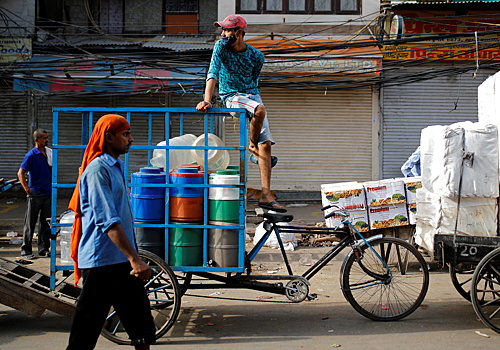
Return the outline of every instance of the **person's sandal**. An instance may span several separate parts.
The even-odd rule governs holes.
[[[22,254],[21,259],[34,260],[38,258],[34,255],[33,254],[29,255],[23,255]]]
[[[274,156],[272,156],[271,159],[271,168],[275,167],[278,161],[278,157]],[[253,154],[251,154],[249,159],[252,163],[257,164],[258,164],[258,158]]]

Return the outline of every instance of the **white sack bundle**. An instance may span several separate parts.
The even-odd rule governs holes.
[[[458,197],[460,192],[461,197],[489,197],[494,198],[499,196],[499,166],[498,162],[499,152],[497,127],[491,124],[464,122],[445,126],[431,126],[422,130],[421,139],[421,155],[422,185],[424,189],[442,196],[450,198]],[[468,154],[474,158],[463,161],[463,156]],[[462,187],[460,191],[460,179],[462,175]]]
[[[433,251],[434,237],[435,234],[446,234],[453,235],[455,231],[457,212],[458,198],[447,198],[421,189],[417,191],[417,220],[415,238],[415,242],[430,251]],[[460,198],[460,208],[458,214],[457,235],[470,236],[496,236],[497,232],[497,204],[495,198],[483,198],[476,197],[472,198]]]

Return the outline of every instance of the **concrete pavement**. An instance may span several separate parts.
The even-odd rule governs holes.
[[[283,296],[244,289],[190,290],[182,298],[182,308],[176,324],[152,349],[186,349],[202,347],[206,350],[232,349],[236,347],[241,350],[268,349],[326,349],[330,348],[355,349],[452,349],[498,349],[500,336],[478,321],[471,305],[456,292],[446,270],[441,270],[432,264],[429,292],[423,304],[415,313],[400,321],[389,323],[373,322],[359,315],[344,298],[340,289],[339,272],[344,255],[338,257],[311,280],[311,292],[318,294],[318,299],[295,304],[290,302]],[[65,349],[71,321],[49,311],[37,319],[0,304],[0,350],[26,350]],[[11,231],[21,233],[25,201],[21,199],[10,199],[0,198],[0,256],[14,260],[19,251],[19,246],[10,245],[5,233]],[[304,203],[286,202],[290,213],[296,218],[293,225],[312,225],[323,220],[319,203]],[[289,255],[295,274],[301,274],[307,267],[299,264],[299,259],[309,253],[314,260],[320,257],[329,249],[325,247],[299,247]],[[265,247],[254,262],[262,271],[279,270],[284,268],[277,251]],[[96,349],[118,350],[129,348],[112,343],[101,337]],[[31,267],[48,274],[49,258],[38,258]],[[60,212],[65,210],[62,204]]]

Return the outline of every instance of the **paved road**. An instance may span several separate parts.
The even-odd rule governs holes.
[[[207,350],[234,349],[236,345],[240,350],[253,349],[326,349],[340,345],[342,349],[497,349],[500,345],[500,335],[483,326],[477,319],[471,305],[459,296],[452,286],[448,274],[440,270],[431,270],[431,282],[428,295],[422,306],[406,319],[395,322],[385,323],[371,321],[357,314],[343,298],[339,285],[340,258],[312,279],[311,291],[318,294],[318,299],[297,304],[289,303],[285,297],[243,289],[235,290],[190,290],[182,299],[182,311],[173,329],[153,348],[164,349],[188,349],[202,347]],[[0,305],[0,349],[41,350],[65,349],[71,320],[50,312],[37,319]],[[274,251],[266,248],[257,265],[262,266],[261,273],[284,268]],[[299,259],[309,252],[315,260],[324,253],[325,248],[302,248],[290,253],[294,269],[299,272],[306,268],[298,264]],[[128,347],[116,345],[101,337],[97,349],[123,349]],[[41,266],[47,263],[47,259],[38,259],[34,265]],[[476,333],[487,334],[489,338]]]
[[[477,319],[471,305],[456,292],[446,271],[439,270],[432,263],[431,282],[427,298],[419,309],[407,318],[396,322],[384,323],[371,321],[357,314],[343,298],[339,284],[339,269],[343,256],[339,257],[312,279],[311,291],[318,294],[318,299],[297,304],[289,303],[285,297],[243,289],[235,290],[223,290],[189,291],[182,299],[182,310],[177,322],[171,330],[153,349],[183,349],[202,348],[206,350],[235,349],[243,350],[268,349],[329,349],[339,347],[343,349],[453,349],[498,349],[500,345],[500,335],[483,326]],[[39,320],[0,304],[0,350],[52,350],[65,348],[71,321],[51,312],[46,312]],[[260,273],[282,269],[283,265],[274,250],[266,248],[254,264],[261,267]],[[316,260],[325,252],[326,248],[300,248],[289,254],[296,274],[307,268],[299,265],[299,259],[309,253]],[[15,258],[20,247],[8,245],[8,241],[4,236],[0,241],[0,257]],[[11,219],[13,229],[17,227],[14,212],[24,209],[12,209],[6,218],[0,206],[0,229],[6,229]],[[96,349],[129,349],[101,338]],[[301,208],[301,213],[310,213],[299,220],[314,220],[319,205]],[[48,258],[35,260],[33,268],[48,273]]]

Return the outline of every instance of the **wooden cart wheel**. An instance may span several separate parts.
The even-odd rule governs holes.
[[[453,285],[460,295],[466,299],[466,300],[471,301],[471,297],[470,294],[472,277],[475,269],[475,265],[464,263],[456,264],[448,263],[449,271],[451,279]]]
[[[170,267],[161,258],[154,254],[145,250],[139,250],[139,257],[150,266],[153,272],[151,279],[145,285],[146,290],[150,301],[151,310],[156,327],[156,339],[161,338],[173,325],[176,320],[179,313],[181,301],[181,294],[178,282],[176,276]],[[130,345],[131,342],[119,318],[113,308],[111,309],[101,333],[107,339],[118,344]]]
[[[471,289],[472,304],[477,315],[482,321],[487,326],[500,334],[500,248],[497,248],[485,256],[480,262],[474,272],[472,280]]]

